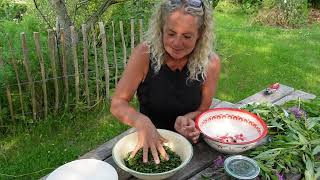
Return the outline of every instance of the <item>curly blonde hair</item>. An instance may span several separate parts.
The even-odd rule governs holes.
[[[207,67],[209,62],[209,55],[212,50],[213,44],[213,23],[211,11],[211,7],[206,0],[201,0],[202,4],[201,8],[196,8],[192,7],[187,4],[186,0],[181,0],[179,4],[172,4],[171,1],[173,0],[163,0],[157,5],[156,9],[151,18],[149,25],[149,29],[146,34],[146,44],[150,47],[152,68],[153,66],[155,73],[159,72],[160,68],[164,64],[166,52],[163,45],[163,28],[166,20],[169,15],[174,12],[178,10],[182,10],[184,12],[193,16],[198,17],[199,29],[200,36],[196,44],[194,49],[189,56],[188,63],[189,76],[188,79],[197,81],[205,79]]]

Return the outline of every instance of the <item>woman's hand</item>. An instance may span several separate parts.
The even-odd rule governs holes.
[[[182,135],[194,143],[197,143],[200,135],[200,131],[197,129],[196,129],[194,121],[190,118],[183,116],[178,116],[175,122],[175,130]]]
[[[162,157],[164,157],[165,160],[169,160],[169,158],[164,148],[163,147],[163,143],[167,142],[167,140],[160,136],[160,135],[150,119],[146,118],[142,119],[140,119],[136,121],[135,120],[134,126],[137,130],[138,136],[138,142],[135,148],[131,154],[130,157],[134,157],[140,148],[143,148],[143,162],[148,162],[148,152],[150,148],[153,157],[156,164],[160,164],[160,161],[158,153],[159,152]]]

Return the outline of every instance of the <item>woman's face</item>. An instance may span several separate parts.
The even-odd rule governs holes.
[[[185,57],[190,54],[193,50],[199,36],[198,31],[198,21],[197,17],[195,17],[189,14],[183,13],[184,12],[178,10],[178,11],[173,12],[172,14],[168,16],[164,26],[163,33],[163,41],[164,47],[166,51],[172,58],[177,59],[181,59]]]

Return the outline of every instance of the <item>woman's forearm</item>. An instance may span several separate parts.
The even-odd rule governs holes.
[[[131,106],[129,104],[127,101],[119,99],[120,98],[114,98],[116,99],[112,99],[111,106],[110,110],[113,115],[122,122],[130,126],[135,127],[135,123],[141,119],[146,119],[147,117],[141,113],[137,111]]]

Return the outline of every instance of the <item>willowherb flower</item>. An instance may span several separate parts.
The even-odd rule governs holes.
[[[297,119],[301,119],[302,117],[306,117],[306,112],[302,109],[295,106],[293,107],[292,107],[288,109],[290,113],[291,111],[292,115],[293,113],[294,115]]]
[[[278,179],[279,180],[285,180],[284,175],[285,174],[277,173],[276,175]]]
[[[214,161],[214,167],[216,168],[221,167],[225,164],[224,163],[225,158],[221,155],[219,155]]]

